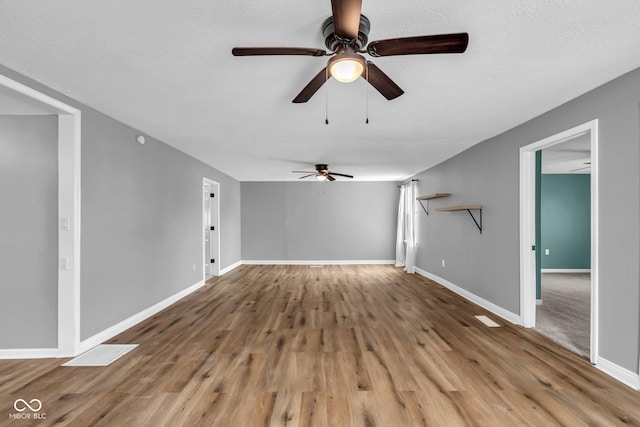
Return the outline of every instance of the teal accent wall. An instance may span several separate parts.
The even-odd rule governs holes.
[[[542,151],[538,150],[535,154],[536,155],[535,174],[535,244],[536,248],[535,252],[536,266],[536,299],[539,300],[542,298],[541,293],[541,275],[542,261],[541,257],[543,252],[541,249],[542,244],[541,239],[541,188],[542,166]]]
[[[590,174],[542,174],[541,179],[541,213],[540,217],[541,243],[539,252],[542,259],[541,265],[542,269],[589,269],[591,256],[590,251]],[[545,249],[549,249],[549,255],[545,255]]]

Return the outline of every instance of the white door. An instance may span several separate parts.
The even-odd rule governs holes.
[[[205,275],[209,277],[219,275],[219,263],[218,214],[219,205],[218,184],[211,182],[204,182],[203,222],[204,228],[204,251]]]

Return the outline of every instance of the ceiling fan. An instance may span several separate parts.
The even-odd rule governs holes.
[[[350,178],[354,177],[351,175],[333,172],[328,170],[328,165],[324,164],[315,164],[316,172],[304,171],[291,171],[294,173],[303,173],[308,174],[298,178],[301,179],[306,178],[311,176],[315,176],[318,181],[335,181],[333,175],[345,177]]]
[[[359,54],[366,53],[374,57],[419,54],[462,53],[466,50],[469,38],[467,33],[462,33],[409,37],[373,41],[367,45],[370,22],[361,12],[362,0],[331,0],[332,8],[332,16],[325,20],[321,27],[326,46],[331,52],[322,49],[290,47],[234,47],[231,54],[238,56],[284,55],[323,56],[331,56],[327,64],[302,90],[293,100],[294,104],[307,102],[330,77],[346,83],[351,82],[362,76],[389,101],[405,93],[400,87],[375,65]]]
[[[586,165],[586,166],[571,170],[570,172],[574,172],[586,169],[590,169],[591,167],[591,162],[585,162],[582,164]]]

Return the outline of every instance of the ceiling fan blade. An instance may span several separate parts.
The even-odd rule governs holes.
[[[305,171],[290,171],[293,173],[307,173],[307,174],[311,173],[315,174],[317,172]]]
[[[339,176],[350,178],[353,178],[353,176],[351,175],[339,173],[331,172],[329,172],[329,174]]]
[[[404,93],[404,91],[373,63],[367,60],[367,68],[366,73],[368,73],[368,82],[384,96],[388,100],[395,99]]]
[[[297,179],[300,179],[307,178],[307,177],[316,175],[316,173],[312,173],[304,176],[302,176]]]
[[[332,11],[333,15],[334,31],[337,36],[348,39],[356,39],[358,35],[360,20],[362,1],[360,0],[332,0]]]
[[[329,174],[326,175],[328,181],[335,181],[335,178]]]
[[[448,34],[425,36],[411,37],[380,40],[371,42],[367,47],[367,51],[370,55],[375,57],[400,55],[421,54],[462,53],[467,49],[469,37],[467,33],[457,33],[455,34]]]
[[[327,52],[321,49],[309,48],[283,47],[234,47],[231,53],[235,56],[253,56],[276,55],[290,55],[313,56],[323,56],[327,55]]]
[[[308,101],[327,80],[327,76],[326,67],[325,67],[310,81],[294,99],[292,102],[295,103],[303,103]]]

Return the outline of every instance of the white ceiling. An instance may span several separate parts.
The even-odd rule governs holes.
[[[407,93],[393,101],[387,101],[361,79],[350,85],[330,80],[327,93],[323,88],[306,104],[294,104],[290,101],[326,63],[326,57],[233,57],[230,52],[233,46],[288,46],[325,48],[319,27],[331,13],[330,0],[302,2],[292,0],[212,2],[188,0],[115,0],[100,2],[81,0],[0,1],[0,63],[37,80],[173,146],[242,181],[297,179],[291,170],[313,168],[314,163],[328,163],[332,170],[354,174],[358,180],[401,180],[442,161],[472,145],[504,131],[640,66],[640,2],[636,0],[573,0],[403,1],[363,0],[363,12],[371,21],[369,40],[466,31],[471,37],[467,52],[460,55],[416,55],[372,59]],[[367,97],[370,123],[366,125]],[[327,108],[330,124],[324,123]]]

